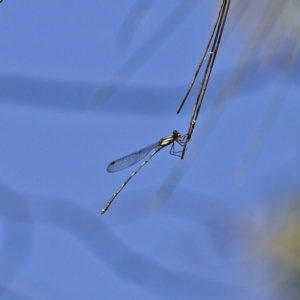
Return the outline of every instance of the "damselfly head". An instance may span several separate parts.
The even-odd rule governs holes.
[[[180,133],[176,130],[174,130],[173,133],[173,138],[176,139],[181,137]]]

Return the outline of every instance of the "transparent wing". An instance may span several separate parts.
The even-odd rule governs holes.
[[[113,161],[108,165],[107,170],[109,172],[116,172],[122,170],[131,166],[143,159],[150,151],[159,147],[159,142],[156,143],[148,146],[138,151]]]

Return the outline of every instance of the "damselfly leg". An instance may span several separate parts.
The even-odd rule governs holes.
[[[186,134],[182,136],[180,137],[182,138],[179,138],[172,143],[172,145],[170,149],[169,154],[172,155],[180,157],[182,156],[182,151],[184,150],[175,151],[175,143],[177,143],[182,147],[183,147],[185,142]]]

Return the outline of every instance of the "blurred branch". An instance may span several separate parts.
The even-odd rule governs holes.
[[[119,34],[117,35],[116,42],[116,46],[119,48],[124,49],[128,49],[132,39],[135,33],[138,28],[137,23],[138,21],[142,22],[142,19],[143,18],[144,18],[146,13],[151,7],[154,4],[155,0],[137,0],[134,6],[128,15],[120,28]],[[141,20],[136,20],[137,18],[141,19]]]
[[[293,63],[295,58],[296,58],[297,52],[293,51],[295,52],[291,55],[285,58],[285,70],[278,79],[278,88],[275,88],[274,95],[270,100],[269,104],[261,121],[248,147],[237,171],[236,170],[235,178],[239,181],[245,181],[258,155],[262,148],[264,143],[276,120],[279,114],[284,101],[288,92],[290,79],[293,75],[297,68]],[[298,32],[294,40],[296,44],[300,36]],[[292,49],[296,50],[296,47],[292,47]]]
[[[4,233],[8,237],[4,241],[3,249],[7,252],[2,254],[0,273],[0,288],[4,287],[0,294],[10,293],[8,287],[28,257],[28,251],[33,243],[32,234],[33,225],[46,225],[68,231],[72,235],[76,237],[95,257],[99,261],[104,264],[124,280],[137,285],[152,295],[167,295],[173,299],[184,299],[188,290],[189,299],[198,299],[198,295],[203,295],[207,298],[218,296],[231,292],[233,288],[229,284],[225,284],[214,279],[210,279],[198,273],[172,269],[164,266],[147,255],[137,252],[110,230],[99,217],[99,209],[94,209],[90,211],[83,207],[63,198],[48,197],[36,195],[21,195],[12,191],[5,186],[0,184],[0,212],[4,217]],[[12,223],[14,231],[7,230]],[[14,271],[8,274],[10,270]]]
[[[179,4],[169,15],[163,22],[160,27],[156,29],[153,33],[138,49],[123,65],[122,64],[107,81],[88,101],[93,106],[99,106],[102,102],[110,97],[137,71],[167,40],[171,34],[192,11],[199,4],[200,0],[192,0],[188,1],[182,0]]]

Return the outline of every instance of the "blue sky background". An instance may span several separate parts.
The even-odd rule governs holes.
[[[271,287],[268,265],[253,249],[252,245],[267,221],[267,215],[290,195],[297,192],[299,179],[299,89],[296,81],[289,82],[286,100],[277,106],[278,112],[271,126],[259,127],[272,100],[276,98],[281,82],[276,70],[263,67],[255,60],[251,66],[259,71],[250,73],[237,94],[216,105],[214,102],[223,86],[243,61],[242,48],[252,41],[241,28],[234,27],[230,20],[234,16],[231,12],[195,132],[183,161],[168,155],[168,148],[161,151],[122,191],[105,215],[100,215],[101,209],[115,191],[136,167],[113,174],[106,173],[107,164],[113,160],[157,141],[176,129],[183,134],[187,129],[197,89],[193,91],[181,114],[176,115],[176,111],[193,75],[210,33],[220,3],[209,1],[145,1],[135,10],[136,1],[4,1],[0,5],[0,195],[0,299],[150,299],[269,299]],[[258,155],[248,164],[242,162],[257,131],[264,138],[256,143]],[[110,97],[104,97],[110,89],[114,92]]]

